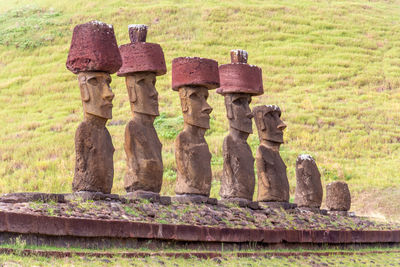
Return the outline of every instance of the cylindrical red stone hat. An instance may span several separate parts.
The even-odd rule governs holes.
[[[131,40],[130,44],[121,45],[119,48],[121,55],[123,63],[117,74],[119,76],[126,76],[132,73],[139,72],[154,72],[157,76],[164,75],[167,71],[164,56],[163,50],[159,44],[145,42],[147,34],[147,25],[129,25],[129,32]]]
[[[263,94],[262,69],[256,66],[247,64],[247,52],[244,50],[231,50],[231,64],[225,64],[219,66],[219,73],[221,85],[217,90],[217,93],[221,94],[234,93],[245,93],[253,95],[259,95]]]
[[[111,74],[116,72],[122,66],[122,61],[112,25],[97,21],[92,21],[87,23],[75,26],[73,33],[71,44],[66,64],[66,67],[72,72],[76,74],[80,72],[91,71],[103,71]]]
[[[218,62],[214,60],[210,59],[195,57],[181,57],[173,59],[172,64],[172,86],[173,90],[178,91],[179,87],[186,86],[202,86],[206,87],[210,90],[219,87],[220,83],[219,79],[218,66]]]

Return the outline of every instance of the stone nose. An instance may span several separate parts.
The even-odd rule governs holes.
[[[111,89],[109,85],[105,85],[104,84],[103,91],[102,95],[103,99],[107,100],[111,102],[113,99],[115,95],[114,94]]]
[[[206,102],[205,103],[205,104],[202,110],[203,114],[204,113],[210,114],[212,111],[213,110],[211,106]]]
[[[247,115],[247,118],[252,119],[254,116],[252,112],[248,112],[250,113],[247,113],[246,117]]]
[[[281,119],[277,127],[277,128],[283,131],[287,126]]]

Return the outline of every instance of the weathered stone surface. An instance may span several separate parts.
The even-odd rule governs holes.
[[[120,67],[122,63],[112,26],[98,21],[93,21],[75,26],[67,63],[67,68],[73,72],[78,73],[78,79],[84,112],[85,119],[79,126],[75,134],[75,150],[76,154],[75,171],[72,187],[74,192],[83,191],[101,192],[107,194],[111,192],[113,180],[113,158],[114,148],[111,140],[111,136],[105,126],[107,120],[112,118],[112,102],[114,95],[110,87],[111,80],[110,73],[116,72]]]
[[[246,64],[247,60],[247,52],[244,50],[231,50],[231,63],[222,65],[219,66],[220,86],[216,91],[221,94],[234,93],[244,93],[252,95],[259,95],[263,94],[262,70],[258,67],[253,65]]]
[[[224,158],[223,173],[221,180],[220,196],[225,199],[234,198],[243,198],[251,201],[253,197],[255,184],[254,163],[254,159],[250,147],[247,143],[247,138],[252,132],[252,114],[248,104],[251,102],[251,94],[248,94],[246,88],[240,88],[240,86],[235,90],[226,93],[222,88],[223,82],[217,92],[224,95],[225,99],[225,103],[230,129],[228,136],[225,137],[223,144],[223,154]],[[247,52],[243,50],[236,50],[234,59],[243,61],[247,60]],[[242,55],[240,58],[236,54]],[[247,73],[242,73],[245,77]],[[229,81],[224,81],[225,85]],[[236,64],[227,64],[231,66]]]
[[[169,196],[160,196],[160,204],[165,205],[170,205],[171,203],[171,197]]]
[[[347,211],[350,209],[351,205],[351,197],[349,189],[347,183],[340,181],[334,181],[336,182],[329,183],[326,187],[326,205],[329,210],[334,211]]]
[[[138,199],[136,198],[143,199],[147,199],[152,201],[153,202],[160,202],[160,195],[157,193],[152,192],[148,191],[138,190],[137,191],[129,192],[127,193],[126,198],[129,199]]]
[[[62,203],[66,202],[65,201],[64,194],[49,194],[45,193],[27,192],[23,192],[19,193],[12,193],[4,194],[0,196],[0,202],[9,203],[18,203],[27,202],[38,201],[45,202],[52,201]]]
[[[92,200],[96,201],[100,200],[104,200],[111,201],[111,200],[116,201],[122,201],[123,198],[119,197],[119,195],[115,194],[105,194],[100,192],[84,191],[80,191],[70,194],[65,194],[64,198],[66,202],[74,201],[79,200],[83,201]]]
[[[125,131],[125,143],[124,145],[127,158],[127,166],[128,166],[124,182],[125,188],[127,192],[132,192],[138,190],[150,191],[152,192],[159,193],[162,185],[163,169],[162,155],[161,154],[162,145],[158,137],[155,129],[153,123],[156,116],[135,112],[132,120],[127,125]]]
[[[214,60],[210,59],[195,57],[181,57],[173,59],[172,64],[172,89],[178,91],[179,87],[186,86],[200,86],[205,87],[209,89],[214,89],[219,87],[220,83],[219,79],[218,62]]]
[[[209,150],[208,145],[204,137],[205,132],[209,127],[210,114],[213,109],[207,104],[208,92],[207,87],[179,87],[179,94],[183,113],[184,123],[184,129],[177,137],[175,141],[175,155],[177,167],[177,177],[175,189],[175,193],[179,195],[186,194],[196,194],[203,195],[208,197],[210,192],[212,176],[211,169],[211,154]]]
[[[123,63],[117,74],[119,76],[124,76],[128,75],[132,73],[141,72],[152,72],[158,75],[164,75],[167,71],[164,56],[163,50],[159,44],[151,43],[146,43],[147,29],[147,25],[129,25],[129,30],[132,43],[123,45],[119,47]]]
[[[314,159],[309,155],[300,155],[296,162],[296,178],[297,182],[295,194],[295,202],[299,207],[303,207],[318,208],[321,206],[323,194],[323,190],[321,182],[321,176],[317,166]]]
[[[110,135],[105,126],[106,121],[101,118],[93,116],[94,117],[87,116],[84,121],[79,126],[76,132],[75,139],[76,162],[75,169],[75,173],[72,188],[74,192],[79,191],[88,191],[101,192],[106,194],[110,193],[112,188],[114,171],[113,164],[113,157],[114,149]]]
[[[288,210],[296,208],[298,206],[294,203],[284,202],[273,202],[261,201],[263,202],[258,202],[260,207],[264,209],[269,208],[275,209],[279,209],[283,208],[284,210]]]
[[[80,72],[99,71],[110,73],[114,73],[119,69],[122,64],[122,60],[118,48],[113,27],[114,26],[97,21],[93,21],[75,26],[73,33],[71,44],[66,65],[69,70],[76,74]]]
[[[203,203],[207,203],[208,199],[208,197],[196,194],[181,194],[183,195],[178,195],[171,197],[171,201],[174,201],[179,203],[188,204],[193,203],[198,204]]]
[[[279,148],[283,141],[283,130],[287,127],[280,118],[281,114],[280,108],[274,105],[270,106],[258,106],[253,109],[253,113],[257,127],[260,141],[260,145],[256,153],[256,162],[258,178],[258,201],[267,202],[289,202],[289,185],[286,173],[286,166],[279,153]]]
[[[129,97],[133,118],[127,125],[125,131],[125,142],[124,146],[127,158],[127,170],[124,182],[125,188],[127,192],[132,192],[138,190],[160,193],[162,184],[163,170],[162,153],[161,155],[162,146],[153,124],[155,119],[159,115],[158,104],[158,93],[155,87],[156,79],[156,75],[160,75],[165,74],[166,70],[164,58],[161,47],[155,44],[145,43],[145,38],[147,34],[147,27],[144,25],[130,25],[130,36],[133,43],[120,47],[123,58],[123,65],[118,74],[126,77],[125,79]]]

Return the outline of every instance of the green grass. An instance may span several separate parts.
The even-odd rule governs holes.
[[[375,266],[379,266],[396,265],[400,263],[400,255],[397,247],[391,248],[378,248],[359,249],[358,252],[385,251],[389,253],[379,254],[374,253],[363,255],[357,254],[320,256],[316,255],[304,256],[279,256],[253,257],[243,258],[235,257],[235,252],[223,252],[221,257],[210,259],[199,259],[194,257],[189,259],[167,257],[161,256],[154,256],[139,258],[129,258],[115,257],[111,258],[103,257],[96,258],[87,256],[73,256],[69,258],[63,258],[59,259],[36,256],[22,256],[22,249],[35,249],[55,251],[65,251],[67,250],[53,247],[35,247],[23,245],[2,245],[1,247],[11,248],[16,249],[16,253],[8,255],[0,254],[0,262],[6,266],[14,266],[11,264],[19,264],[23,266],[82,266],[183,266],[287,266],[358,266],[362,265]],[[116,253],[125,252],[153,252],[146,249],[135,250],[129,249],[108,249],[104,251]],[[311,250],[296,249],[282,250],[265,250],[265,252],[307,252]],[[101,252],[104,250],[94,250],[70,248],[67,251],[78,252]],[[337,249],[326,249],[316,250],[316,252],[349,252],[349,250]],[[192,252],[187,250],[175,250],[165,249],[164,252]],[[248,250],[244,252],[259,252],[261,251]]]
[[[400,144],[400,34],[400,0],[352,1],[263,1],[251,0],[211,1],[135,1],[113,0],[100,2],[90,1],[11,0],[0,2],[0,155],[0,192],[31,191],[56,192],[70,192],[74,169],[74,133],[82,118],[82,109],[76,77],[66,69],[65,64],[73,28],[77,24],[95,19],[114,24],[118,44],[129,42],[127,24],[144,23],[149,25],[148,41],[162,44],[166,58],[168,73],[157,80],[161,116],[155,121],[163,147],[163,156],[165,171],[162,193],[172,195],[176,181],[173,140],[182,127],[182,117],[178,95],[171,90],[171,60],[179,56],[197,56],[213,58],[221,64],[228,63],[230,49],[241,48],[249,51],[249,63],[262,67],[265,95],[253,98],[252,105],[277,104],[283,111],[282,118],[288,125],[281,154],[287,165],[292,196],[295,188],[295,160],[300,153],[310,153],[316,160],[322,175],[323,184],[336,180],[344,180],[349,183],[354,201],[354,210],[393,219],[400,218],[400,208],[393,199],[398,199]],[[208,100],[214,109],[211,115],[211,128],[206,135],[213,156],[212,165],[214,179],[211,194],[217,198],[222,170],[222,141],[227,132],[228,126],[222,97],[213,91]],[[125,124],[108,126],[116,150],[114,157],[115,172],[113,193],[124,193],[123,182],[126,165],[123,147]],[[115,93],[113,120],[127,122],[131,116],[124,79],[113,76],[112,86]],[[248,139],[254,152],[259,143],[256,133]],[[370,200],[379,195],[379,203]]]

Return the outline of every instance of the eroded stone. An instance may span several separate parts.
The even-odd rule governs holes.
[[[334,211],[347,211],[350,209],[351,205],[351,197],[349,189],[347,183],[340,181],[335,181],[331,183],[329,183],[326,187],[326,205],[329,210]]]
[[[295,203],[300,207],[320,208],[322,202],[323,192],[321,181],[321,176],[317,166],[314,159],[309,155],[300,155],[296,162],[296,178],[297,182],[295,194]]]
[[[195,194],[202,195],[208,197],[210,193],[212,176],[211,169],[211,154],[204,136],[206,130],[210,127],[209,122],[212,109],[207,102],[208,94],[208,89],[213,89],[219,85],[218,68],[218,63],[212,60],[197,58],[179,58],[173,60],[172,66],[173,86],[173,90],[178,90],[184,119],[184,129],[177,137],[175,141],[175,155],[177,167],[177,176],[175,190],[176,195]]]
[[[260,141],[260,145],[256,153],[256,162],[258,178],[258,201],[267,202],[289,202],[289,185],[286,170],[286,166],[279,153],[279,148],[283,141],[283,131],[286,127],[286,124],[280,119],[281,111],[279,107],[274,105],[268,106],[258,106],[253,109],[253,113],[257,128]]]

